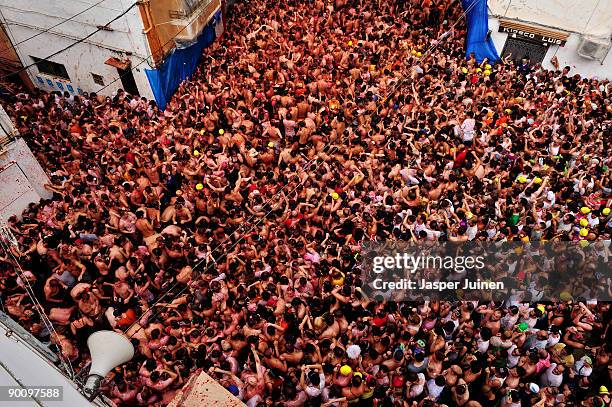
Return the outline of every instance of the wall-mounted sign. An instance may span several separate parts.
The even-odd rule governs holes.
[[[499,32],[506,33],[514,37],[526,39],[546,45],[552,45],[565,46],[569,33],[558,32],[537,27],[533,27],[525,24],[517,23],[510,21],[501,20],[500,23]]]

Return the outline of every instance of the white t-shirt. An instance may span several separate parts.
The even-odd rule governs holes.
[[[308,385],[305,390],[305,391],[309,397],[317,397],[321,395],[322,391],[325,386],[325,375],[322,373],[319,374],[320,382],[318,387],[316,387],[312,385]]]
[[[440,396],[444,389],[444,386],[439,386],[435,383],[435,379],[430,379],[427,383],[428,394],[435,399],[436,399]]]
[[[560,339],[560,335],[556,334],[550,334],[547,340],[547,343],[546,348],[551,347],[559,343]]]
[[[288,137],[292,137],[296,134],[295,133],[296,122],[292,120],[283,119],[283,124],[285,128],[285,135]]]
[[[484,354],[485,353],[486,353],[488,349],[490,344],[489,340],[485,341],[479,338],[477,341],[477,347],[479,352]]]
[[[546,340],[541,340],[537,339],[535,343],[535,348],[540,349],[545,349],[547,346],[548,341]]]
[[[547,199],[543,201],[543,207],[545,208],[549,208],[553,206],[555,204],[556,200],[555,194],[551,191],[549,191],[546,193],[546,197]]]
[[[543,386],[547,386],[558,387],[562,384],[563,380],[563,374],[558,375],[553,373],[553,370],[557,367],[557,363],[551,363],[551,366],[546,370],[544,375],[542,375],[541,382]]]
[[[494,227],[486,230],[488,237],[488,238],[492,238],[496,236],[497,234],[497,229]]]
[[[426,224],[419,224],[418,222],[414,224],[414,227],[415,233],[419,233],[421,231],[428,231]]]
[[[425,383],[426,383],[425,376],[422,372],[417,374],[418,380],[418,382],[410,387],[410,397],[417,397],[423,392]]]
[[[478,233],[478,228],[476,225],[467,227],[466,231],[469,241],[474,240],[476,237]]]
[[[517,322],[519,318],[519,314],[513,315],[511,313],[508,313],[501,319],[501,323],[504,329],[508,330],[512,328]]]
[[[576,373],[577,373],[581,376],[587,377],[591,375],[592,371],[592,367],[585,367],[583,358],[582,358],[575,362],[575,366],[574,366]]]
[[[587,215],[587,219],[589,223],[589,226],[593,228],[597,227],[599,224],[599,218],[595,216],[593,216],[591,212]]]
[[[461,129],[463,133],[462,140],[465,141],[470,141],[473,139],[474,135],[474,130],[476,122],[473,118],[469,118],[464,120],[461,126]]]
[[[429,229],[425,229],[425,230],[427,234],[427,239],[430,241],[434,241],[438,240],[442,233],[442,232]]]
[[[517,349],[517,346],[513,344],[508,350],[508,354],[507,365],[508,368],[512,368],[518,365],[520,359],[520,355],[516,356],[511,353],[516,349]]]

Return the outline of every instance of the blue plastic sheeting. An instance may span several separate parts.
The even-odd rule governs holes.
[[[210,45],[215,39],[215,28],[216,24],[221,18],[221,11],[218,11],[204,29],[194,44],[188,47],[181,49],[174,49],[161,66],[157,69],[151,70],[145,69],[146,74],[152,89],[157,104],[161,110],[165,109],[167,103],[182,81],[191,77],[196,70],[204,49]]]
[[[469,58],[470,53],[474,53],[477,61],[482,62],[486,57],[491,62],[497,62],[500,58],[491,38],[487,37],[488,31],[488,13],[487,0],[462,0],[462,5],[464,10],[468,11],[466,18],[467,29],[466,48],[466,57]]]

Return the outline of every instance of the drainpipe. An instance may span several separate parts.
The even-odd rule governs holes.
[[[162,61],[164,52],[158,33],[154,25],[150,10],[150,0],[141,0],[138,4],[144,27],[143,33],[145,34],[151,50],[152,62],[153,68],[154,68],[160,65]]]

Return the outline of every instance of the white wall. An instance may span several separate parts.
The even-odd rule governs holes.
[[[542,64],[545,69],[554,70],[554,66],[550,62],[551,58],[556,55],[561,69],[565,66],[570,66],[572,69],[570,73],[578,73],[585,77],[590,78],[594,76],[612,79],[612,50],[601,64],[601,62],[581,57],[576,51],[582,40],[580,35],[572,33],[564,46],[549,46]],[[504,33],[498,32],[499,25],[499,20],[494,17],[489,17],[489,28],[492,32],[491,38],[500,56],[504,47],[508,34]]]
[[[550,27],[555,27],[565,31],[569,31],[581,34],[585,34],[599,38],[609,38],[612,33],[612,0],[489,0],[488,5],[493,15],[530,22]]]
[[[0,105],[0,147],[10,140],[18,135],[18,133],[13,124],[10,118],[3,108]]]
[[[68,406],[72,407],[109,406],[115,405],[104,397],[107,403],[103,403],[100,397],[92,402],[88,402],[77,389],[76,385],[70,380],[56,367],[50,363],[38,350],[42,345],[13,326],[15,322],[8,324],[4,316],[0,314],[0,359],[3,363],[0,367],[0,385],[21,388],[22,386],[41,387],[55,386],[62,387],[62,401],[48,401],[31,399],[26,401],[0,403],[0,405],[7,406],[40,407],[59,407]]]
[[[168,407],[190,407],[215,406],[238,406],[243,405],[243,403],[211,377],[202,371],[199,375],[192,375],[189,379],[176,394],[172,401],[168,405]]]
[[[4,222],[13,215],[20,217],[23,210],[27,208],[30,203],[37,203],[42,198],[48,199],[52,197],[52,193],[44,189],[44,185],[50,182],[46,174],[31,152],[23,139],[19,138],[8,144],[0,154],[0,222]]]
[[[0,139],[2,143],[0,147],[0,224],[14,215],[21,216],[22,211],[27,208],[30,203],[37,202],[42,198],[49,199],[53,194],[43,187],[50,182],[46,174],[22,138],[17,138],[12,141],[6,141],[19,135],[4,109],[0,105]]]
[[[94,83],[91,73],[103,76],[105,85],[117,80],[101,94],[109,94],[122,87],[117,70],[113,67],[103,64],[107,59],[113,56],[119,59],[130,59],[133,67],[139,66],[132,71],[140,94],[148,98],[152,98],[152,93],[144,69],[150,68],[147,62],[142,63],[150,54],[143,29],[143,25],[137,5],[123,17],[109,25],[114,31],[100,31],[84,42],[49,60],[64,64],[70,77],[70,81],[50,77],[39,73],[35,66],[28,70],[34,84],[46,90],[59,90],[58,81],[66,91],[69,84],[75,94],[80,90],[90,92],[98,92],[101,86]],[[0,0],[0,9],[3,19],[8,23],[9,35],[14,44],[42,32],[34,27],[46,29],[86,9],[100,0],[18,0]],[[35,38],[18,45],[17,51],[24,65],[30,65],[33,61],[30,56],[44,58],[96,30],[98,25],[104,25],[127,9],[133,3],[129,0],[105,0],[104,2],[70,21],[66,22]],[[133,54],[129,56],[124,51],[128,51]]]
[[[571,34],[564,47],[556,46],[552,46],[549,50],[543,65],[547,69],[555,69],[550,62],[551,58],[556,55],[559,62],[560,67],[569,66],[572,68],[571,73],[579,73],[584,77],[590,78],[594,76],[601,78],[605,78],[612,79],[612,49],[608,54],[602,63],[598,61],[584,58],[577,54],[577,50],[581,43],[582,39],[578,34]]]

